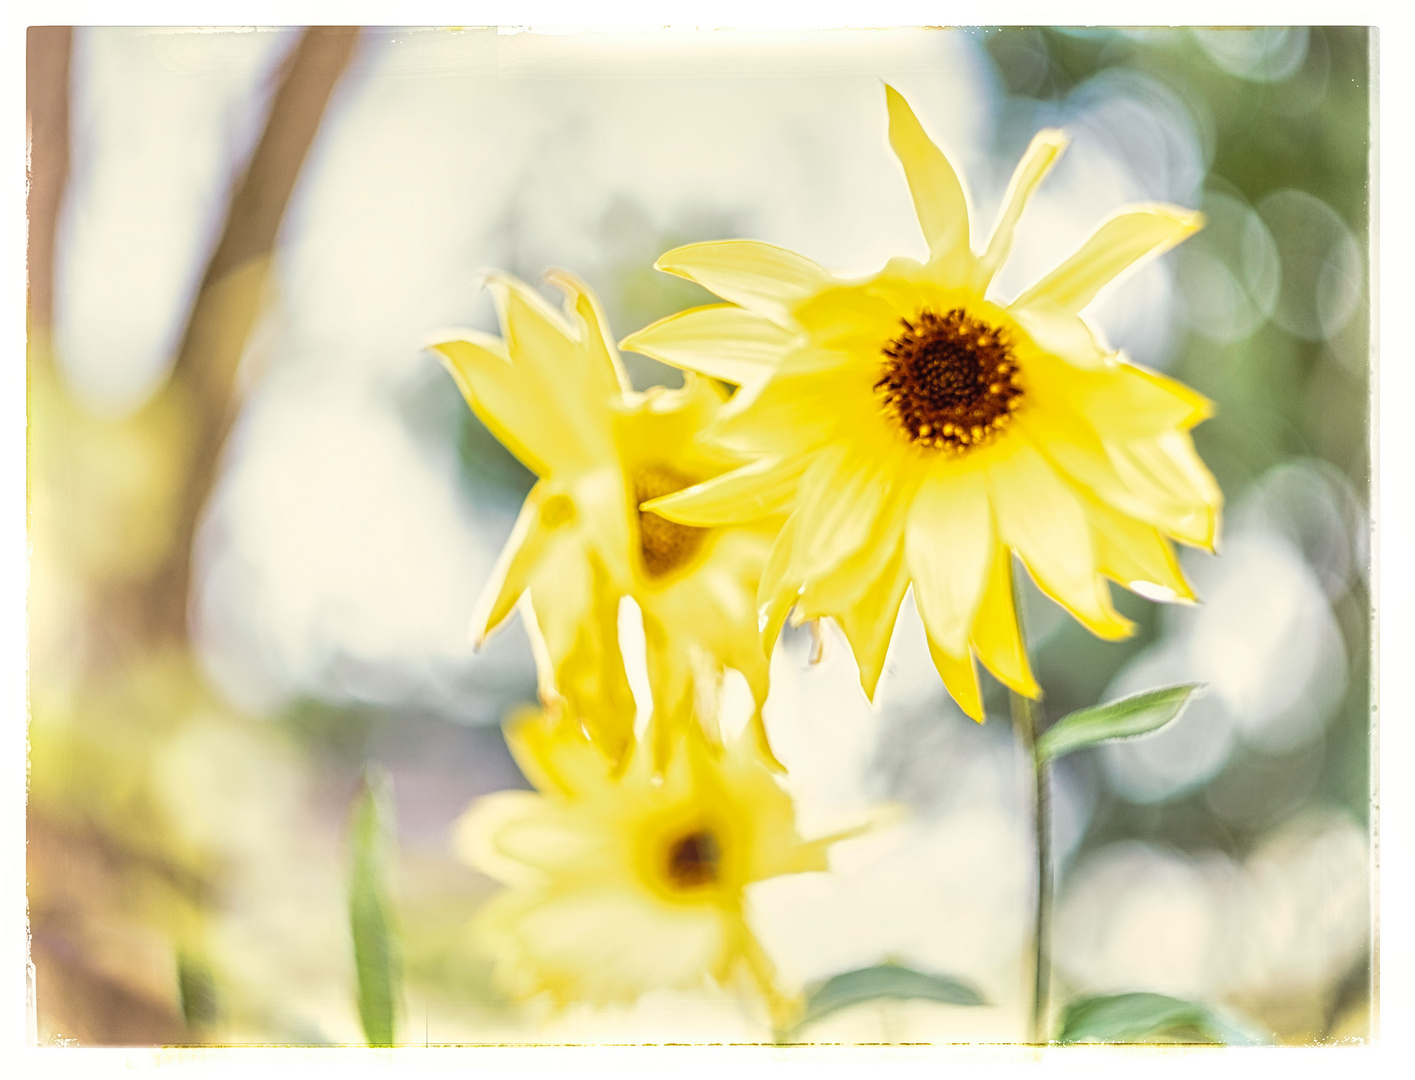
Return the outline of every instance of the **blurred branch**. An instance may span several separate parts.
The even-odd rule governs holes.
[[[28,247],[27,252],[27,305],[31,333],[47,333],[52,321],[54,248],[59,209],[69,167],[69,81],[72,27],[30,27],[27,32],[26,60],[27,186]]]
[[[285,210],[336,83],[351,58],[359,34],[356,27],[307,27],[285,62],[266,125],[228,207],[224,226],[192,307],[173,370],[162,394],[177,401],[190,434],[174,529],[166,557],[145,580],[123,584],[104,606],[98,621],[106,635],[117,630],[124,652],[134,644],[175,644],[185,641],[193,543],[201,512],[215,480],[222,446],[236,413],[236,374],[248,337],[264,307],[277,235]]]

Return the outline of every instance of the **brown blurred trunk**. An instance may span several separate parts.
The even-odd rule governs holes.
[[[174,532],[158,564],[141,579],[98,585],[87,618],[97,677],[166,648],[186,653],[192,547],[200,514],[216,479],[222,445],[237,409],[236,374],[250,332],[260,315],[279,226],[331,94],[356,45],[357,28],[305,29],[284,64],[263,133],[231,197],[221,235],[193,303],[174,368],[156,403],[181,409],[186,430]],[[195,1037],[145,959],[154,946],[132,893],[138,876],[156,877],[183,894],[200,892],[161,851],[158,837],[151,853],[126,848],[120,823],[94,818],[81,828],[69,821],[49,820],[32,793],[27,823],[31,948],[40,1029],[91,1044],[189,1043]],[[27,58],[29,189],[28,295],[31,375],[50,360],[55,232],[69,159],[69,75],[72,33],[69,28],[30,28]],[[147,783],[141,775],[130,777],[139,790]],[[172,718],[152,716],[154,726]]]
[[[30,27],[27,32],[26,65],[28,172],[27,214],[29,226],[27,256],[27,310],[31,333],[47,333],[52,322],[54,249],[58,215],[69,166],[69,77],[72,31],[69,27]]]
[[[263,133],[230,202],[222,234],[202,279],[170,378],[160,393],[177,400],[190,433],[173,534],[166,556],[144,579],[115,584],[99,602],[93,618],[101,666],[110,666],[139,649],[183,644],[187,637],[192,550],[200,516],[217,475],[221,449],[237,411],[236,375],[246,342],[264,306],[278,230],[288,202],[332,92],[357,43],[358,29],[351,27],[307,28],[287,58]]]

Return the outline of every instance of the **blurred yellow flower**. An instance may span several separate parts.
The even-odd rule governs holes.
[[[670,732],[697,714],[714,717],[725,665],[744,675],[757,704],[753,730],[766,748],[759,714],[768,686],[768,661],[756,631],[755,593],[779,518],[728,527],[688,528],[638,508],[640,502],[690,486],[743,464],[744,456],[698,443],[697,434],[715,418],[727,395],[716,382],[689,375],[683,388],[633,392],[595,296],[569,273],[549,277],[567,296],[564,319],[524,283],[503,274],[488,278],[506,340],[467,330],[451,331],[431,347],[445,361],[475,414],[538,477],[476,609],[473,628],[479,642],[507,618],[524,592],[530,596],[529,630],[541,661],[542,681],[568,700],[577,716],[592,717],[590,733],[612,759],[622,754],[633,734],[635,707],[618,645],[620,599],[632,596],[642,611],[658,759],[662,761]]]
[[[649,755],[632,746],[622,772],[617,772],[572,723],[529,709],[507,726],[507,738],[517,761],[539,792],[503,791],[478,799],[458,824],[455,841],[463,858],[510,888],[489,900],[472,925],[478,941],[495,957],[495,978],[506,992],[522,999],[546,993],[557,1004],[627,1002],[654,988],[697,988],[707,975],[720,984],[739,979],[761,991],[778,1021],[790,1005],[777,989],[774,969],[746,921],[744,888],[751,883],[782,874],[826,870],[826,847],[840,836],[804,843],[795,829],[793,806],[749,738],[712,747],[695,725],[676,731],[664,773],[655,776]]]
[[[629,337],[622,347],[742,385],[709,435],[755,459],[744,467],[646,506],[666,517],[701,528],[744,520],[753,513],[791,510],[760,586],[761,623],[769,649],[794,604],[800,617],[834,616],[852,643],[866,692],[873,697],[901,599],[911,579],[935,662],[950,692],[971,717],[984,718],[973,656],[1015,691],[1038,696],[1012,606],[1011,553],[1017,553],[1041,589],[1102,638],[1121,638],[1132,626],[1114,610],[1105,577],[1154,598],[1192,599],[1167,537],[1212,549],[1222,496],[1187,433],[1211,412],[1209,402],[1185,386],[1104,349],[1080,314],[1100,290],[1133,264],[1186,238],[1203,224],[1199,213],[1163,205],[1130,206],[1115,213],[1065,262],[1005,307],[986,297],[1029,198],[1067,143],[1060,130],[1040,131],[1018,166],[982,255],[971,250],[968,207],[960,180],[899,93],[886,86],[890,141],[901,162],[930,251],[928,263],[898,257],[869,279],[841,282],[804,257],[761,242],[727,241],[688,245],[665,254],[656,266],[699,283],[729,302],[682,312]]]

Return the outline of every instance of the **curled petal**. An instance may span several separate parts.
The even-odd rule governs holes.
[[[723,304],[693,308],[660,320],[626,338],[620,347],[654,358],[665,363],[739,385],[747,384],[765,376],[794,340],[794,334],[744,307]]]
[[[708,527],[752,520],[784,509],[789,505],[809,458],[770,457],[762,459],[680,491],[645,502],[640,508],[681,524]]]
[[[989,464],[989,485],[1001,540],[1018,553],[1039,586],[1098,636],[1114,640],[1128,635],[1133,625],[1114,611],[1106,586],[1096,575],[1089,523],[1074,492],[1031,444],[1019,439],[1014,452]]]
[[[929,245],[931,261],[950,258],[969,249],[970,239],[967,201],[959,178],[944,154],[927,135],[907,102],[893,87],[886,85],[890,143],[904,169],[922,231]]]
[[[1145,205],[1127,208],[1103,223],[1074,254],[1019,298],[1012,307],[1023,309],[1038,301],[1047,301],[1068,312],[1079,312],[1091,302],[1099,291],[1141,260],[1155,256],[1184,240],[1204,225],[1203,216],[1197,212],[1167,205]]]
[[[814,293],[833,284],[830,275],[815,262],[780,247],[756,241],[728,240],[689,244],[662,255],[655,264],[656,268],[696,282],[722,298],[753,311],[788,330],[795,330],[792,307]]]
[[[982,292],[1006,260],[1011,250],[1015,229],[1030,198],[1068,144],[1070,138],[1060,129],[1044,129],[1035,135],[1013,174],[986,249],[978,261],[977,288]]]
[[[992,516],[986,481],[980,470],[938,470],[923,483],[910,510],[905,539],[906,560],[913,579],[919,610],[931,638],[952,655],[966,652],[970,625],[981,597],[994,547]]]

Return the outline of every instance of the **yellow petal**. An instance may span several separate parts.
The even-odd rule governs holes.
[[[969,249],[969,225],[967,201],[960,180],[944,154],[925,132],[907,102],[893,87],[886,85],[890,143],[904,169],[922,231],[929,245],[931,261],[948,258]]]
[[[540,396],[540,422],[561,424],[594,460],[612,460],[613,452],[608,405],[620,395],[613,375],[571,336],[563,320],[541,297],[523,283],[503,274],[488,278],[488,288],[497,304],[508,349],[518,373],[534,381],[534,393]]]
[[[1000,455],[988,464],[988,479],[1000,539],[1018,552],[1039,587],[1100,637],[1114,640],[1128,635],[1133,626],[1115,611],[1103,581],[1096,574],[1089,524],[1074,492],[1036,449],[1019,437],[1011,454]]]
[[[516,711],[507,721],[504,732],[507,744],[522,773],[539,791],[573,797],[585,795],[604,783],[610,773],[610,763],[584,735],[575,717],[561,712],[526,707]]]
[[[915,598],[930,637],[952,656],[966,653],[969,628],[984,586],[994,545],[991,509],[984,475],[976,470],[938,469],[923,482],[912,504],[905,535],[905,557],[915,588]]]
[[[1165,526],[1172,535],[1212,551],[1217,543],[1218,512],[1223,500],[1217,483],[1197,455],[1188,432],[1169,432],[1153,438],[1106,443],[1106,451],[1122,480],[1132,489],[1157,501],[1165,499],[1181,504],[1186,511],[1181,520]]]
[[[1203,226],[1203,216],[1197,212],[1166,205],[1145,205],[1126,208],[1104,222],[1074,254],[1016,301],[1012,307],[1025,308],[1035,301],[1048,301],[1067,311],[1078,312],[1087,306],[1100,290],[1129,268],[1146,258],[1158,255],[1183,240]]]
[[[691,643],[680,638],[675,640],[666,627],[644,610],[644,625],[647,673],[653,702],[648,741],[653,750],[654,770],[662,770],[668,762],[672,747],[694,722],[694,673],[689,654]]]
[[[618,636],[619,591],[610,584],[606,571],[576,543],[561,543],[549,548],[537,569],[530,587],[531,606],[552,667],[553,690],[567,701],[571,710],[608,758],[618,760],[632,737],[636,706],[625,672]]]
[[[694,308],[662,319],[624,339],[619,347],[654,358],[662,362],[739,385],[747,384],[766,375],[795,338],[791,332],[743,307],[725,304]]]
[[[847,443],[836,443],[818,455],[802,475],[796,496],[796,536],[792,556],[792,575],[804,580],[827,573],[870,540],[885,500],[890,477],[869,457]]]
[[[795,515],[788,518],[777,537],[762,573],[757,594],[758,627],[765,653],[769,657],[787,617],[799,594],[801,583],[786,578],[794,545]]]
[[[513,367],[500,341],[473,331],[458,331],[459,338],[440,342],[428,346],[445,364],[469,406],[489,431],[525,465],[539,476],[547,476],[555,465],[573,460],[582,453],[571,438],[571,431],[546,415],[545,404],[536,391]]]
[[[970,652],[966,648],[961,655],[951,655],[930,637],[928,641],[930,654],[949,693],[966,715],[980,723],[984,721],[985,716],[978,679]]]
[[[1193,591],[1185,579],[1172,547],[1155,528],[1116,511],[1095,500],[1087,500],[1085,510],[1092,523],[1098,570],[1107,576],[1151,599],[1194,600]]]
[[[891,476],[885,491],[885,498],[868,542],[832,570],[810,578],[801,594],[802,616],[807,619],[836,615],[855,604],[863,593],[873,586],[900,552],[904,539],[906,522],[922,477],[921,470],[907,470]]]
[[[1098,368],[1082,369],[1055,355],[1033,354],[1024,363],[1029,392],[1052,408],[1059,406],[1083,418],[1101,438],[1114,440],[1155,436],[1171,430],[1191,428],[1211,414],[1211,402],[1176,381],[1132,363],[1109,359]]]
[[[1025,433],[1063,475],[1115,510],[1160,529],[1163,533],[1193,544],[1204,545],[1214,522],[1202,503],[1196,503],[1182,491],[1177,492],[1149,477],[1146,471],[1134,465],[1127,465],[1124,477],[1113,458],[1117,455],[1130,456],[1111,442],[1103,442],[1089,425],[1068,420],[1056,410],[1035,409],[1018,412],[1016,430]]]
[[[545,481],[541,481],[528,494],[511,532],[474,607],[471,623],[471,634],[476,648],[480,648],[488,636],[504,622],[529,584],[531,574],[544,555],[546,543],[560,525],[569,524],[575,511],[573,505],[565,494],[551,494]],[[542,508],[548,498],[554,499],[549,522],[542,522]]]
[[[852,367],[846,354],[800,347],[785,355],[770,377],[741,388],[723,410],[709,437],[738,452],[755,455],[804,453],[830,440],[845,424],[876,412],[875,400],[868,391],[871,380],[861,376],[858,365]]]
[[[1014,606],[1012,554],[1006,547],[998,545],[993,555],[984,594],[971,631],[971,641],[979,659],[1002,683],[1018,693],[1034,698],[1040,697],[1041,691],[1031,671]]]
[[[546,281],[561,289],[566,296],[568,313],[573,314],[580,322],[583,332],[582,342],[589,354],[589,362],[585,364],[585,374],[597,393],[612,398],[618,393],[630,392],[632,386],[616,350],[606,317],[597,297],[579,277],[565,270],[552,270],[546,274]]]
[[[555,812],[539,794],[523,790],[497,791],[480,798],[458,819],[453,832],[453,848],[464,861],[502,884],[538,883],[545,876],[537,868],[504,853],[499,842],[502,831],[510,824]]]
[[[869,699],[873,700],[886,658],[902,600],[909,584],[909,576],[903,553],[903,535],[899,532],[893,542],[891,552],[878,577],[857,595],[852,603],[844,606],[836,617],[850,644],[858,666],[862,688]]]
[[[1037,349],[1044,353],[1063,358],[1073,367],[1088,370],[1102,370],[1109,364],[1111,354],[1100,346],[1093,331],[1081,316],[1046,300],[1032,300],[1026,308],[1014,304],[1005,310],[1025,332]],[[1024,364],[1031,358],[1029,353],[1024,359]]]
[[[774,457],[764,458],[680,491],[645,502],[641,508],[681,524],[708,527],[748,521],[782,510],[789,505],[810,458],[799,456],[790,458]]]
[[[815,262],[780,247],[756,241],[726,240],[697,243],[677,248],[661,256],[655,264],[657,269],[694,281],[724,299],[749,309],[788,330],[793,330],[792,308],[799,302],[833,283],[829,274]]]
[[[1031,196],[1069,143],[1069,137],[1060,129],[1043,129],[1035,135],[1013,174],[986,249],[979,261],[977,286],[982,292],[1009,256],[1016,226]]]

